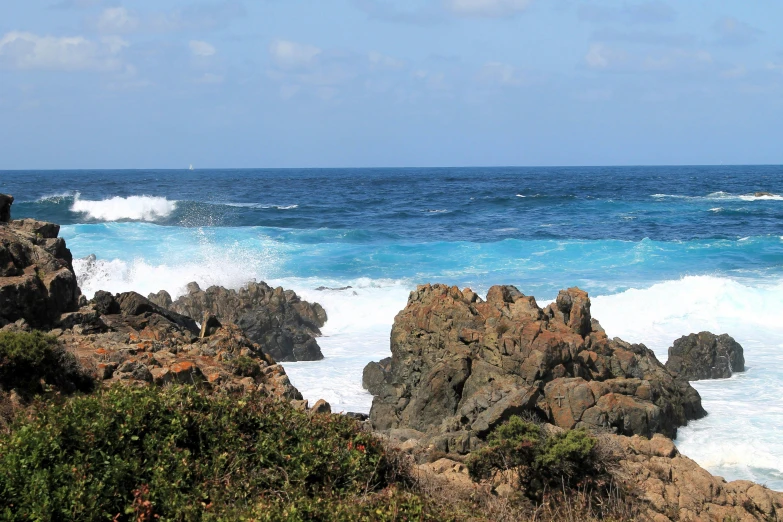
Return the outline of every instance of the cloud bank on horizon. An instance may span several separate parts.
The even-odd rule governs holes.
[[[51,168],[95,168],[266,167],[783,163],[783,149],[779,144],[783,123],[783,38],[775,23],[783,17],[783,4],[775,0],[675,2],[671,0],[363,0],[284,2],[276,0],[32,0],[0,4],[0,169]]]

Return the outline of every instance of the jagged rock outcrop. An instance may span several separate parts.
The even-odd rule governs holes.
[[[668,351],[669,357],[665,366],[670,372],[676,376],[689,381],[728,378],[732,376],[733,372],[743,372],[745,368],[744,352],[742,346],[727,334],[717,335],[707,332],[702,332],[698,334],[691,334],[676,340]]]
[[[73,269],[71,254],[62,238],[58,238],[59,226],[29,219],[10,221],[10,208],[13,198],[4,195],[0,200],[0,326],[22,319],[34,327],[41,328],[54,325],[63,313],[77,311],[81,295]]]
[[[238,325],[248,338],[262,346],[264,351],[279,361],[312,361],[324,358],[315,339],[328,316],[319,304],[302,301],[293,291],[280,288],[272,288],[264,283],[250,283],[238,291],[213,286],[204,291],[195,282],[188,285],[187,294],[173,301],[168,293],[164,291],[149,296],[150,300],[159,305],[186,316],[201,320],[206,313],[212,314],[221,322],[229,322]]]
[[[392,362],[373,401],[370,417],[374,429],[410,428],[428,433],[429,441],[444,451],[464,453],[480,444],[481,439],[500,422],[524,411],[534,411],[551,422],[566,429],[577,427],[604,428],[625,435],[662,433],[674,437],[678,426],[705,415],[698,393],[686,381],[676,380],[645,346],[609,339],[591,315],[588,294],[575,288],[560,292],[556,302],[541,310],[533,297],[526,296],[510,285],[491,287],[485,302],[473,291],[438,285],[424,285],[411,293],[407,307],[396,316],[391,337]]]
[[[255,390],[268,395],[294,400],[302,400],[301,394],[291,384],[283,368],[257,344],[248,339],[236,325],[211,322],[210,335],[200,336],[200,330],[192,319],[156,305],[137,293],[130,292],[113,296],[105,292],[98,292],[92,302],[77,313],[70,328],[59,328],[53,331],[64,346],[78,357],[85,366],[91,367],[98,379],[105,383],[122,382],[133,385],[197,384],[231,392]]]

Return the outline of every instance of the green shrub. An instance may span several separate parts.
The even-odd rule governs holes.
[[[382,515],[389,505],[379,492],[391,482],[395,462],[378,440],[351,419],[336,415],[311,415],[271,399],[253,396],[206,395],[193,387],[133,389],[120,385],[90,396],[73,397],[60,404],[44,404],[33,419],[19,419],[10,434],[0,438],[0,518],[7,520],[190,520],[363,520],[420,520],[424,502],[415,495],[400,493],[394,496],[395,517]]]
[[[243,377],[254,377],[260,374],[261,370],[259,363],[255,360],[245,355],[241,355],[232,359],[228,363],[229,367],[235,375]]]
[[[525,495],[539,502],[547,489],[565,487],[578,487],[603,475],[598,468],[594,455],[597,441],[584,430],[574,430],[550,436],[538,425],[515,416],[507,422],[497,427],[487,438],[487,446],[472,454],[467,462],[471,476],[475,479],[489,479],[497,472],[512,471]]]
[[[0,388],[7,390],[15,388],[28,393],[42,392],[40,384],[42,379],[48,384],[57,386],[63,392],[90,391],[93,386],[93,380],[81,367],[75,357],[64,349],[54,337],[36,331],[31,333],[25,332],[0,332]]]

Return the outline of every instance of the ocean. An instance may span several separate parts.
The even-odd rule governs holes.
[[[710,167],[312,169],[294,170],[0,171],[0,192],[16,196],[12,215],[56,222],[74,255],[81,288],[89,298],[96,290],[183,293],[187,282],[236,288],[253,279],[293,289],[305,299],[322,303],[330,318],[319,341],[325,361],[284,364],[292,381],[309,400],[327,399],[335,411],[369,411],[372,397],[361,388],[361,372],[367,362],[389,356],[389,329],[416,284],[440,282],[485,292],[494,284],[512,284],[543,304],[555,298],[559,289],[577,285],[591,294],[594,314],[610,335],[645,344],[664,362],[671,342],[683,335],[704,330],[733,335],[744,347],[748,370],[729,379],[694,383],[710,416],[679,429],[678,448],[712,472],[730,479],[749,479],[783,491],[783,290],[783,166],[722,166]]]

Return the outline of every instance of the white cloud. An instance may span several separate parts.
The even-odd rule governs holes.
[[[192,40],[189,44],[190,49],[192,53],[196,56],[207,57],[215,55],[216,51],[215,47],[208,43],[203,41]]]
[[[34,69],[76,71],[81,70],[116,70],[121,68],[123,64],[118,55],[129,44],[117,37],[105,38],[98,42],[92,41],[81,36],[67,37],[39,36],[28,32],[9,32],[0,39],[0,63],[17,69]]]
[[[120,34],[133,32],[139,28],[140,23],[139,18],[123,7],[106,8],[97,19],[95,25],[100,32],[108,34]]]
[[[445,0],[447,8],[458,15],[469,16],[496,17],[517,13],[526,10],[533,0]]]
[[[277,65],[286,68],[296,68],[308,66],[312,64],[318,55],[322,53],[321,49],[317,47],[285,40],[276,40],[270,47],[270,54]]]

